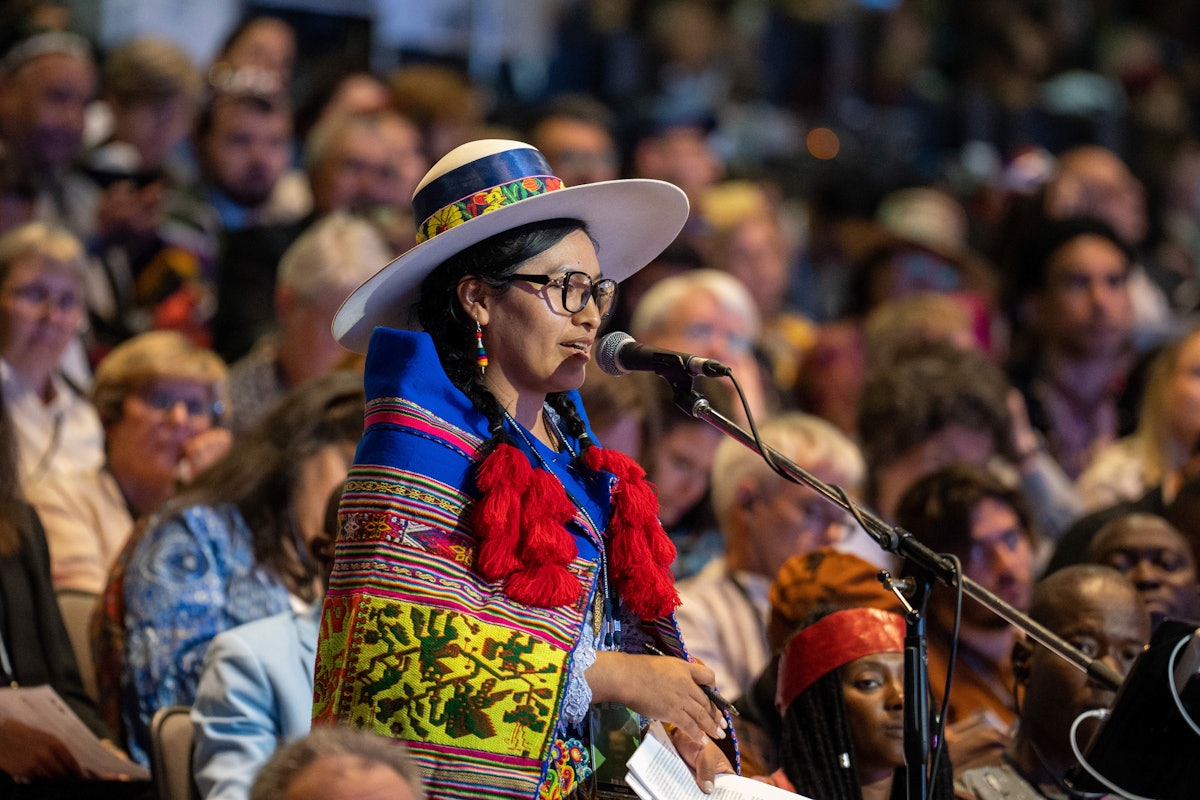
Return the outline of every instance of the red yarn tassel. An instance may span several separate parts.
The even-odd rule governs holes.
[[[508,578],[505,584],[505,593],[511,598],[527,605],[542,607],[560,606],[575,602],[582,592],[582,587],[577,577],[561,564],[541,564],[516,572]]]
[[[546,470],[535,470],[521,498],[521,528],[520,555],[521,568],[508,577],[505,586],[506,594],[520,602],[541,607],[559,606],[574,602],[582,592],[582,584],[567,568],[577,555],[577,547],[565,526],[574,517],[574,507],[557,478]]]
[[[639,464],[623,453],[592,447],[585,454],[585,461],[591,469],[607,471],[615,475],[618,481],[613,493],[613,509],[609,524],[609,561],[611,574],[623,603],[643,620],[655,619],[671,613],[680,603],[670,568],[676,552],[674,545],[663,530],[658,515],[657,493]]]
[[[481,574],[489,580],[502,580],[523,566],[517,556],[520,543],[521,499],[535,471],[527,458],[518,448],[508,444],[500,444],[479,464],[476,480],[482,496],[475,506],[472,516],[473,527],[480,544],[477,563]]]
[[[550,473],[533,467],[524,453],[512,445],[500,444],[479,465],[475,480],[482,494],[473,511],[472,524],[480,543],[477,562],[480,573],[489,580],[505,582],[505,593],[518,602],[541,607],[559,606],[574,602],[582,592],[581,582],[567,568],[578,554],[575,543],[565,526],[574,515],[574,508],[558,480]]]
[[[570,564],[577,555],[577,548],[571,535],[564,527],[573,518],[575,509],[557,478],[546,470],[535,470],[521,498],[522,514],[522,539],[520,545],[520,559],[524,564],[531,565],[551,563],[565,565]]]

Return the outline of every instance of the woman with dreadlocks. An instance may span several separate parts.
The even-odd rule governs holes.
[[[595,442],[577,395],[600,324],[612,309],[617,282],[644,266],[674,238],[687,217],[687,199],[677,187],[653,180],[614,181],[564,188],[538,151],[520,142],[489,140],[463,144],[434,165],[413,194],[419,242],[351,294],[334,320],[334,334],[343,345],[366,354],[367,426],[343,495],[335,566],[325,604],[316,671],[314,720],[366,727],[408,743],[432,798],[586,798],[599,763],[589,744],[608,741],[604,728],[592,726],[600,703],[667,723],[702,787],[719,768],[731,769],[711,739],[725,739],[727,722],[702,689],[714,679],[711,670],[686,659],[671,615],[678,602],[670,572],[674,550],[658,522],[655,492],[634,461]]]
[[[790,637],[779,662],[776,704],[784,720],[780,745],[781,767],[771,778],[775,784],[820,800],[882,800],[906,798],[903,738],[903,676],[905,620],[896,613],[870,608],[854,608],[826,614]],[[932,798],[952,797],[949,763],[945,758],[932,785]]]

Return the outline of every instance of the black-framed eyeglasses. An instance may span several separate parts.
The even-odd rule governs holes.
[[[616,281],[606,278],[595,281],[586,272],[572,271],[555,278],[545,275],[514,274],[508,277],[513,280],[522,280],[541,285],[557,287],[561,289],[562,306],[565,312],[573,314],[582,311],[590,300],[594,298],[602,319],[606,318],[612,313],[617,287]]]

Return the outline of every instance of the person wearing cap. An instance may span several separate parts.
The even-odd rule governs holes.
[[[782,717],[781,768],[771,777],[774,784],[821,800],[869,800],[889,798],[904,790],[904,617],[875,607],[838,610],[821,617],[793,635],[783,650],[779,664],[776,705]],[[944,758],[930,788],[932,797],[951,797],[949,761]]]
[[[383,268],[348,298],[333,321],[334,336],[346,347],[366,354],[367,425],[342,498],[336,559],[325,604],[315,675],[314,724],[351,724],[406,742],[433,798],[588,796],[596,767],[589,745],[595,704],[611,702],[674,727],[673,738],[705,787],[719,770],[732,769],[712,740],[732,741],[723,718],[701,687],[714,681],[712,670],[687,659],[671,616],[678,601],[670,571],[674,550],[658,522],[655,492],[634,460],[595,441],[577,394],[601,322],[612,307],[617,282],[641,268],[672,241],[688,217],[687,199],[676,186],[653,180],[612,181],[565,188],[537,150],[521,142],[483,139],[454,148],[430,169],[413,197],[419,244]]]

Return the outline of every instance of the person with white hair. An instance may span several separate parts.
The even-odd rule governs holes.
[[[248,428],[291,388],[340,367],[350,354],[333,339],[329,326],[342,300],[391,259],[379,231],[369,222],[339,211],[315,223],[288,250],[279,264],[274,299],[277,330],[260,338],[251,352],[233,364],[229,375],[233,412],[230,424],[235,431]]]
[[[756,304],[746,285],[730,274],[716,269],[693,269],[657,282],[640,299],[630,320],[631,335],[641,343],[715,359],[730,367],[741,383],[753,414],[757,417],[770,412],[777,404],[769,397],[766,372],[756,358],[756,346],[761,330],[761,318]]]
[[[675,614],[688,652],[713,670],[717,688],[728,697],[737,697],[746,691],[765,667],[771,655],[766,632],[769,605],[768,590],[778,570],[789,557],[841,542],[850,532],[847,513],[806,486],[789,482],[774,472],[759,455],[731,438],[719,444],[712,468],[712,502],[717,520],[725,538],[725,555],[710,562],[699,574],[678,583],[681,605]],[[866,469],[856,446],[831,424],[815,416],[789,412],[759,423],[759,432],[765,442],[821,480],[842,486],[852,495],[858,490]]]
[[[81,242],[64,228],[33,221],[0,236],[0,385],[17,438],[17,471],[23,486],[52,474],[78,468],[98,468],[104,460],[104,434],[98,416],[86,398],[77,376],[67,374],[67,360],[86,321],[85,294],[87,263]]]

